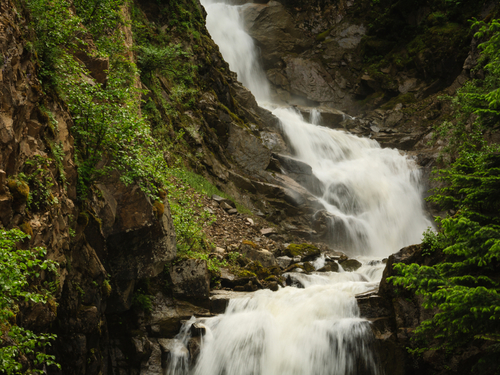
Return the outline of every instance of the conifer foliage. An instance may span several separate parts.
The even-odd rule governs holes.
[[[495,361],[500,349],[500,217],[500,145],[488,143],[484,134],[495,131],[500,124],[500,20],[494,20],[489,23],[475,22],[474,27],[478,30],[475,37],[484,41],[479,46],[481,56],[477,69],[484,69],[485,80],[471,81],[462,88],[454,101],[457,112],[457,120],[453,127],[445,123],[441,130],[450,137],[449,146],[444,156],[453,161],[448,168],[437,171],[437,179],[446,183],[445,187],[437,190],[431,199],[454,214],[438,221],[440,229],[437,233],[429,231],[424,234],[423,246],[425,256],[442,256],[444,261],[433,266],[396,264],[395,269],[400,275],[392,278],[392,282],[413,290],[424,297],[424,308],[435,308],[437,313],[429,320],[423,322],[416,331],[417,352],[439,348],[454,349],[476,340],[490,351],[476,364],[476,370],[491,373],[498,371]]]

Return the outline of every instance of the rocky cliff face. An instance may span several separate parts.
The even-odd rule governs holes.
[[[159,275],[166,263],[176,257],[175,236],[166,200],[164,212],[159,213],[139,187],[122,185],[115,176],[97,186],[96,194],[84,203],[76,195],[77,169],[74,162],[73,138],[70,133],[73,122],[65,103],[55,96],[44,94],[39,80],[36,56],[32,52],[32,36],[28,22],[29,16],[23,8],[9,0],[2,0],[0,4],[0,54],[1,58],[0,83],[0,223],[6,229],[17,227],[32,236],[29,243],[22,243],[24,247],[42,246],[48,248],[48,258],[59,263],[56,298],[58,307],[37,305],[28,307],[18,314],[17,323],[35,331],[57,332],[58,338],[52,350],[62,365],[62,373],[88,374],[107,373],[108,331],[107,313],[129,310],[135,281]]]
[[[48,257],[60,263],[56,310],[40,306],[28,307],[18,314],[18,323],[34,330],[55,332],[59,337],[52,350],[63,370],[50,369],[50,373],[99,374],[160,374],[170,345],[168,340],[178,331],[182,319],[212,314],[207,305],[208,273],[205,262],[188,263],[171,270],[173,279],[163,270],[176,255],[175,235],[167,199],[154,203],[135,185],[125,186],[114,173],[101,180],[87,199],[77,196],[74,142],[71,133],[73,121],[66,102],[53,93],[44,93],[38,77],[39,69],[32,42],[35,37],[29,27],[29,12],[13,0],[0,0],[0,224],[7,229],[18,227],[33,237],[23,246],[45,246],[48,250]],[[435,24],[426,38],[437,34],[450,50],[461,50],[451,60],[445,56],[449,51],[437,46],[439,54],[416,36],[401,47],[393,40],[383,40],[384,25],[371,24],[378,8],[369,1],[294,1],[248,3],[241,8],[250,32],[261,48],[263,64],[278,101],[302,105],[305,115],[311,107],[321,105],[324,125],[344,128],[361,135],[371,136],[386,146],[412,151],[423,165],[431,166],[435,150],[426,149],[433,122],[441,121],[447,110],[432,95],[447,86],[451,94],[465,79],[473,65],[474,53],[465,62],[471,41],[464,36],[453,40],[454,26]],[[321,239],[325,234],[321,214],[311,219],[321,205],[311,192],[311,167],[291,159],[275,116],[258,106],[253,95],[238,82],[205,29],[201,4],[189,1],[163,4],[167,12],[155,1],[135,1],[133,11],[123,10],[134,22],[124,29],[130,48],[144,43],[135,27],[137,21],[150,39],[167,34],[173,41],[193,51],[190,63],[197,66],[194,77],[195,99],[188,107],[175,102],[176,90],[171,80],[157,72],[142,78],[143,112],[148,114],[158,140],[168,145],[179,140],[185,153],[185,163],[261,216],[282,226],[265,234],[288,240],[294,236]],[[433,10],[422,6],[410,10],[397,2],[390,9],[407,28],[434,20]],[[89,69],[89,81],[105,83],[108,61],[84,54],[77,57]],[[196,23],[197,39],[173,21],[191,14]],[[184,272],[201,274],[192,293],[182,289]],[[141,309],[141,293],[145,288],[156,291],[150,305]],[[339,109],[353,114],[379,107],[369,114],[345,121]],[[264,250],[247,248],[245,252],[261,260],[270,258]],[[417,67],[398,62],[406,47],[409,61],[419,57]],[[252,291],[258,279],[248,278],[240,288]],[[485,15],[492,10],[487,3],[473,10]],[[388,61],[377,58],[393,48]],[[181,289],[164,287],[170,281]],[[398,338],[391,348],[402,344]],[[436,78],[446,71],[443,80]],[[131,51],[128,58],[136,59]]]

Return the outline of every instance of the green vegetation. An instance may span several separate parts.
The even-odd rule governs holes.
[[[500,268],[500,145],[488,143],[485,134],[498,128],[500,117],[500,21],[494,19],[490,24],[475,21],[474,26],[478,31],[475,36],[483,40],[479,47],[482,52],[478,68],[485,71],[485,79],[471,81],[460,90],[454,102],[458,114],[453,126],[446,122],[440,129],[442,136],[448,136],[449,144],[444,156],[451,162],[449,167],[438,171],[438,179],[445,182],[446,186],[437,190],[431,199],[455,214],[438,221],[441,230],[437,233],[427,232],[424,237],[424,254],[445,260],[433,266],[396,264],[395,268],[400,274],[391,281],[414,291],[424,297],[424,308],[437,308],[437,312],[432,319],[423,322],[415,331],[415,351],[419,353],[429,349],[455,349],[466,345],[475,340],[487,344],[488,352],[475,367],[477,371],[491,371],[497,363],[500,350],[500,285],[498,275]]]
[[[303,244],[291,244],[287,247],[284,254],[292,258],[298,256],[309,258],[310,257],[318,256],[320,254],[320,250],[315,246],[310,244],[305,243]]]
[[[39,59],[44,92],[56,94],[66,102],[73,119],[71,131],[75,141],[75,157],[78,168],[78,196],[83,203],[96,190],[93,185],[117,171],[124,184],[137,184],[152,198],[157,216],[161,218],[164,208],[160,192],[168,196],[176,231],[179,255],[199,251],[204,254],[210,246],[203,235],[203,227],[211,223],[211,216],[202,209],[188,184],[192,183],[204,194],[221,193],[203,179],[184,170],[185,160],[196,160],[197,156],[185,155],[189,148],[185,139],[198,136],[192,120],[182,113],[194,105],[198,93],[192,82],[197,69],[193,62],[193,50],[172,40],[172,35],[148,20],[137,6],[124,0],[84,1],[50,0],[28,0],[27,5],[32,15],[32,23],[38,37],[32,45]],[[182,4],[161,4],[158,19],[173,31],[180,33],[190,33],[195,40],[201,38],[198,30],[202,19],[196,2],[187,0]],[[54,203],[50,189],[52,182],[46,172],[48,161],[35,159],[23,178],[35,193],[32,199],[34,208],[40,209]],[[49,141],[60,181],[66,181],[62,164],[62,147],[56,141]],[[57,123],[50,112],[41,105],[40,110],[53,130],[53,134],[57,134]],[[135,48],[128,45],[124,31],[124,27],[131,27],[134,37]],[[131,11],[131,21],[126,16],[126,5]],[[139,79],[148,89],[139,90]],[[137,53],[137,67],[132,58],[133,53]],[[96,64],[100,67],[96,70],[92,67]]]
[[[19,311],[22,304],[55,304],[50,299],[54,290],[54,284],[47,281],[40,283],[41,274],[45,273],[45,279],[52,274],[57,274],[57,263],[44,259],[46,252],[46,248],[36,248],[25,250],[18,249],[17,244],[30,237],[16,229],[8,231],[0,230],[0,332],[1,336],[0,351],[0,367],[5,375],[25,373],[33,374],[44,373],[42,365],[59,365],[54,362],[55,357],[44,353],[43,348],[56,338],[53,334],[36,333],[16,325],[16,315]],[[34,368],[27,368],[27,362],[31,363]],[[24,358],[23,363],[20,358]]]

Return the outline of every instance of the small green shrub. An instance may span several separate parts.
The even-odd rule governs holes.
[[[16,244],[27,239],[28,235],[16,229],[7,231],[0,229],[0,325],[3,337],[7,338],[0,347],[0,367],[5,374],[11,375],[24,373],[29,370],[20,362],[20,357],[33,358],[30,373],[37,374],[43,374],[43,365],[60,367],[55,361],[55,356],[45,354],[43,348],[48,345],[57,337],[53,334],[39,334],[16,325],[15,318],[20,309],[21,304],[28,303],[35,303],[47,304],[52,297],[54,284],[47,281],[39,283],[40,273],[57,274],[57,263],[49,260],[44,260],[47,249],[38,247],[26,250],[18,250]]]

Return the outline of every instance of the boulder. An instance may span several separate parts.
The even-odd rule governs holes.
[[[356,299],[359,309],[361,317],[366,318],[375,318],[388,317],[391,315],[392,311],[390,304],[386,299],[379,296],[376,291],[371,291],[356,295]]]
[[[349,259],[345,260],[340,260],[339,262],[343,269],[348,272],[353,272],[360,268],[362,265],[362,263],[355,259]]]
[[[206,317],[211,316],[209,310],[193,305],[187,302],[174,299],[166,296],[161,293],[157,293],[151,300],[151,311],[147,314],[143,312],[138,312],[141,330],[148,332],[150,337],[173,337],[178,333],[182,325],[182,321],[187,320],[194,315],[202,317]]]
[[[291,257],[287,256],[284,256],[276,258],[277,265],[283,269],[285,269],[288,267],[289,267],[293,260]]]
[[[335,83],[331,76],[323,67],[320,63],[301,57],[286,56],[284,60],[286,64],[285,72],[287,78],[290,83],[290,92],[316,102],[332,102],[337,99]]]
[[[339,267],[338,263],[334,262],[327,262],[323,267],[317,270],[319,272],[338,272],[339,268]]]
[[[214,314],[223,314],[225,311],[231,299],[251,297],[252,293],[241,292],[222,290],[215,290],[211,292],[210,301],[210,311]]]
[[[301,244],[290,244],[285,250],[285,254],[290,257],[294,258],[299,256],[302,261],[311,261],[315,259],[321,255],[320,250],[316,246],[306,243]]]
[[[111,176],[107,182],[98,185],[102,197],[101,201],[93,201],[93,207],[101,221],[97,223],[94,219],[85,229],[85,234],[88,242],[95,250],[99,257],[107,256],[108,271],[116,282],[117,286],[113,291],[107,312],[121,312],[130,308],[130,299],[120,295],[120,291],[130,291],[133,287],[134,280],[154,277],[163,271],[164,265],[176,257],[176,249],[175,234],[167,200],[163,202],[158,201],[153,204],[137,185],[127,186],[121,182],[117,176]]]
[[[248,4],[242,8],[242,14],[248,34],[255,40],[257,45],[260,49],[264,69],[269,69],[278,67],[283,55],[291,52],[299,53],[312,44],[312,42],[300,29],[296,28],[294,19],[282,4],[276,1],[270,1],[266,5],[254,4]]]
[[[285,174],[293,179],[308,190],[308,191],[317,196],[321,196],[323,193],[323,183],[312,173],[312,167],[306,163],[284,155],[273,153],[271,157],[271,162],[278,167],[281,173]]]
[[[210,275],[207,266],[207,261],[199,259],[186,259],[172,266],[170,272],[173,288],[174,297],[186,298],[209,299],[210,281]]]
[[[263,249],[259,249],[256,244],[249,241],[243,241],[240,246],[239,251],[241,254],[254,261],[257,261],[261,263],[263,267],[268,267],[276,265],[276,261],[274,255],[270,251]]]
[[[265,170],[269,164],[271,153],[271,151],[262,143],[263,142],[249,131],[231,123],[229,130],[229,134],[227,150],[229,154],[238,165],[250,174]]]

